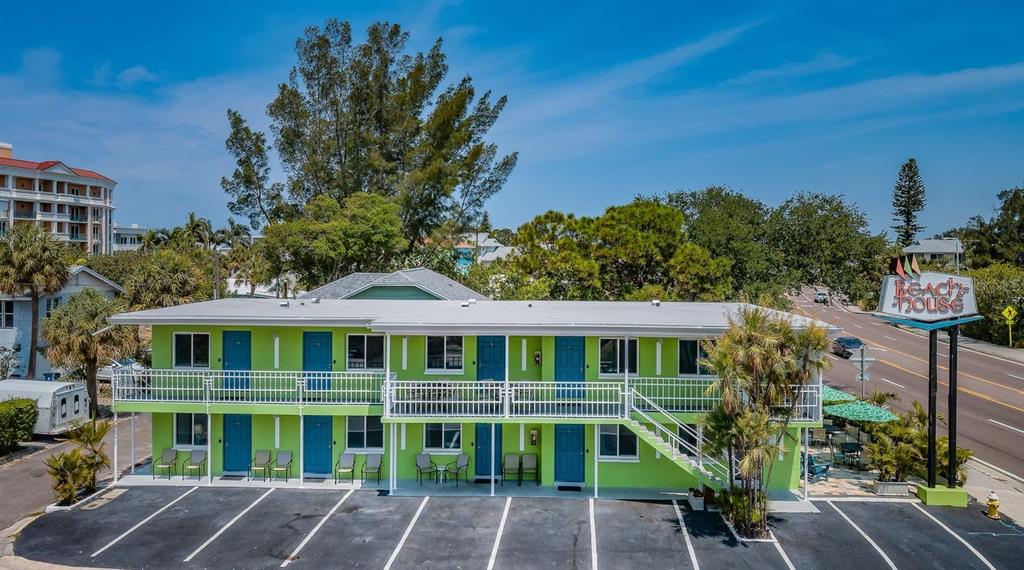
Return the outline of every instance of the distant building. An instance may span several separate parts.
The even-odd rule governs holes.
[[[0,236],[11,229],[17,224],[30,223],[43,226],[60,239],[76,244],[86,253],[95,254],[111,253],[112,249],[113,190],[117,182],[95,171],[70,167],[57,160],[37,162],[13,158],[13,145],[0,142]]]
[[[116,252],[121,251],[134,251],[139,249],[142,244],[142,238],[150,231],[146,228],[142,228],[137,224],[132,224],[126,227],[121,227],[116,222],[113,226],[113,240],[112,251]]]
[[[486,266],[498,260],[506,258],[518,252],[516,247],[502,245],[496,249],[480,255],[478,259],[478,264]]]
[[[467,287],[458,282],[432,270],[424,268],[415,268],[386,273],[354,273],[298,296],[302,298],[345,299],[439,300],[486,300],[486,296]]]
[[[497,259],[494,255],[500,248],[511,249],[496,240],[486,232],[467,233],[459,237],[454,247],[457,254],[457,262],[460,268],[465,271],[475,263],[483,263],[484,257],[489,255],[488,263]]]
[[[924,239],[904,248],[904,253],[915,255],[920,261],[939,262],[956,262],[963,257],[963,247],[960,239],[950,238],[948,239]]]
[[[11,348],[20,344],[19,359],[11,373],[11,377],[21,377],[27,372],[31,333],[31,300],[26,296],[0,296],[0,346]],[[40,299],[39,308],[40,322],[54,310],[66,302],[69,298],[85,289],[94,289],[110,298],[124,291],[120,286],[97,272],[85,266],[71,266],[69,281],[59,293]],[[36,377],[41,378],[55,370],[45,358],[39,357],[37,361]],[[45,344],[40,337],[39,347],[44,348]]]

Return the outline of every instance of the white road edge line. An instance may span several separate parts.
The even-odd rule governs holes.
[[[512,499],[511,497],[507,497],[504,508],[490,556],[487,568],[487,570],[492,570],[494,566],[507,518],[509,512]]]
[[[996,570],[994,566],[977,550],[963,538],[930,513],[929,513],[916,503],[911,503],[915,508],[924,514],[964,545],[980,560],[991,570]]]
[[[595,513],[594,506],[594,499],[590,497],[589,502],[590,528],[591,550],[591,556],[592,570],[598,570],[598,560],[596,538]]]
[[[786,564],[789,570],[796,570],[795,566],[792,563],[782,548],[780,543],[773,533],[770,533],[774,539],[774,545]]]
[[[301,551],[326,522],[353,493],[355,489],[350,489],[330,510],[304,538],[291,554],[279,567],[283,568],[287,567],[293,559],[296,559]]]
[[[188,563],[203,550],[203,549],[214,541],[254,507],[275,490],[273,486],[242,511],[240,512],[201,545],[187,557],[182,561]]]
[[[853,326],[857,328],[862,329],[863,327],[861,325],[854,323],[853,322]]]
[[[881,378],[879,379],[883,381],[903,389],[907,388],[904,385],[891,381],[885,378]]]
[[[694,570],[699,570],[699,566],[693,546],[686,527],[682,513],[677,500],[673,499],[672,501],[685,541],[691,562]]]
[[[1007,373],[1007,375],[1013,378],[1024,380],[1024,377],[1013,374]]]
[[[892,570],[897,570],[896,566],[883,550],[857,525],[842,511],[831,501],[824,501],[828,504],[860,534],[884,559]]]
[[[987,421],[998,425],[1005,428],[1024,434],[1024,430],[1004,423],[990,418]]]
[[[129,529],[89,556],[94,558],[136,530],[179,501],[191,493],[198,489],[198,487],[192,487],[192,488],[159,509]]]
[[[898,339],[896,339],[892,337],[886,335],[882,335],[883,337],[891,341],[898,342]]]
[[[430,496],[425,496],[419,506],[414,516],[407,527],[383,569],[384,570],[389,570],[395,561],[422,512]]]

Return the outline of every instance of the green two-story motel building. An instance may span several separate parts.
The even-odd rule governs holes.
[[[152,370],[118,370],[113,380],[114,411],[152,413],[152,447],[156,463],[167,449],[177,450],[176,462],[187,462],[193,451],[204,450],[209,480],[247,474],[256,455],[293,459],[276,477],[331,479],[341,458],[355,458],[356,481],[368,457],[381,464],[381,481],[374,475],[362,484],[392,489],[417,485],[417,457],[426,454],[436,465],[465,464],[458,477],[483,483],[516,476],[517,464],[536,464],[536,473],[519,473],[528,481],[563,489],[631,488],[676,489],[724,486],[734,468],[726,458],[703,453],[701,418],[717,404],[706,388],[716,379],[700,364],[703,341],[720,336],[743,305],[735,303],[292,299],[288,300],[236,298],[121,314],[111,318],[112,324],[152,326]],[[772,471],[771,489],[795,489],[800,485],[799,450],[803,430],[821,423],[821,377],[803,389],[779,462]],[[809,326],[811,319],[782,312],[795,326]],[[437,473],[421,478],[437,485]]]

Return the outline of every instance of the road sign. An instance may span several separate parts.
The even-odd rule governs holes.
[[[853,356],[859,368],[859,378],[861,385],[862,398],[864,397],[866,389],[866,382],[870,379],[867,373],[867,369],[877,360],[873,357],[868,357],[868,347],[865,345],[860,346],[859,355]]]
[[[1016,309],[1012,305],[1008,305],[1002,312],[1002,314],[1005,318],[1008,324],[1012,324],[1015,320],[1018,313]]]

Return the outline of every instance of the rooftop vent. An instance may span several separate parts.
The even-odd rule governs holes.
[[[290,302],[286,300],[287,301],[281,301],[279,304],[280,307],[289,307],[290,303]]]
[[[473,298],[471,298],[467,301],[470,305],[474,305],[477,303],[477,299]]]
[[[470,304],[468,301],[463,301],[460,306],[463,308],[468,308]]]
[[[320,302],[320,298],[316,297],[315,297],[311,299],[311,303],[314,304],[319,304]]]
[[[661,305],[661,301],[658,299],[652,299],[651,302],[650,302],[652,306],[659,306]]]

